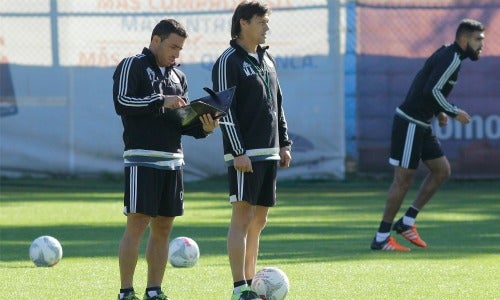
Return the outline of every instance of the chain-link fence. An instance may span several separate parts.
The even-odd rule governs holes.
[[[475,173],[499,174],[500,165],[488,161],[500,162],[499,152],[500,124],[498,97],[500,44],[500,2],[496,0],[336,0],[268,0],[273,10],[268,38],[270,50],[276,57],[281,83],[286,97],[290,127],[295,138],[295,157],[307,173],[328,173],[326,161],[344,161],[345,153],[358,170],[370,172],[389,171],[386,161],[391,118],[394,108],[403,100],[411,80],[427,56],[442,44],[452,42],[457,24],[464,17],[476,18],[486,25],[486,39],[482,59],[476,63],[464,62],[459,82],[451,95],[453,101],[473,114],[473,125],[464,127],[455,125],[436,130],[455,170],[462,174]],[[5,167],[5,157],[13,157],[23,165],[39,153],[56,153],[51,166],[59,170],[96,170],[89,161],[97,157],[98,169],[118,169],[105,158],[120,159],[93,145],[98,136],[114,145],[122,143],[113,136],[121,124],[113,121],[104,131],[100,123],[90,121],[111,119],[110,80],[114,66],[124,57],[135,54],[148,45],[152,28],[161,19],[168,17],[176,18],[186,26],[189,35],[179,61],[189,78],[192,97],[210,82],[210,69],[216,57],[228,46],[231,14],[239,0],[84,0],[0,0],[0,116],[18,116],[19,122],[7,117],[0,119],[2,127],[0,162]],[[58,123],[46,132],[35,132],[39,127],[29,126],[29,122],[40,124]],[[21,136],[30,137],[31,144],[27,146],[17,140]],[[27,152],[36,147],[43,150]]]
[[[465,18],[472,18],[481,21],[486,27],[484,48],[479,62],[463,61],[458,82],[448,99],[472,115],[472,123],[463,127],[455,121],[444,128],[435,127],[436,134],[441,140],[445,151],[452,164],[454,175],[464,177],[489,176],[500,177],[500,77],[498,73],[500,66],[500,45],[497,41],[500,37],[500,2],[488,0],[463,1],[439,0],[406,1],[400,0],[360,0],[356,2],[357,52],[357,133],[356,140],[358,145],[360,170],[370,172],[390,171],[387,159],[389,150],[390,128],[394,108],[403,101],[413,78],[426,59],[441,45],[453,43],[458,23]]]
[[[435,50],[436,45],[449,43],[453,41],[455,31],[459,21],[465,18],[471,18],[479,20],[487,27],[487,36],[492,36],[486,40],[486,46],[482,56],[500,56],[500,43],[495,42],[494,37],[500,36],[500,2],[489,0],[462,1],[458,0],[422,0],[418,1],[400,0],[358,0],[357,4],[358,10],[357,20],[358,36],[358,46],[357,50],[360,55],[386,55],[404,57],[425,57]]]
[[[83,1],[61,0],[0,0],[0,42],[0,57],[14,64],[36,65],[87,66],[116,66],[121,58],[135,54],[149,44],[150,33],[158,21],[166,17],[175,18],[185,26],[189,35],[181,59],[183,63],[211,62],[227,45],[230,38],[231,14],[239,1],[191,0],[174,1],[158,0],[90,0]],[[308,0],[304,1],[271,1],[273,12],[270,24],[271,30],[268,41],[273,45],[274,54],[280,56],[292,56],[298,54],[325,55],[329,52],[328,35],[328,13],[326,0]]]
[[[2,142],[0,149],[1,169],[63,173],[78,173],[121,170],[121,125],[112,106],[111,79],[114,68],[122,58],[142,52],[142,47],[148,47],[152,29],[160,19],[175,18],[185,26],[189,36],[185,43],[178,62],[188,78],[190,99],[204,96],[202,86],[211,86],[211,68],[216,59],[229,45],[231,16],[239,0],[220,1],[214,0],[0,0],[0,55],[6,63],[2,65],[2,83],[13,88],[0,91],[2,118]],[[281,86],[285,96],[289,133],[294,140],[294,167],[286,170],[291,176],[343,176],[344,148],[342,108],[343,98],[341,30],[345,25],[341,20],[341,7],[340,2],[321,0],[269,1],[272,10],[267,41],[275,58]],[[220,143],[215,134],[201,144],[192,145],[189,139],[183,140],[188,165],[185,172],[200,177],[224,172]],[[198,155],[202,144],[204,155]],[[322,113],[332,118],[319,118]],[[103,140],[107,145],[96,143]],[[8,75],[12,80],[4,80]]]

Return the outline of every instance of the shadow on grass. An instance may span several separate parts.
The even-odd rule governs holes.
[[[386,253],[377,257],[369,248],[374,232],[373,222],[357,222],[338,224],[284,226],[271,223],[264,231],[261,240],[260,259],[302,263],[309,262],[320,262],[387,258]],[[49,232],[61,242],[64,252],[64,257],[112,257],[117,255],[118,244],[124,229],[118,226],[62,226],[48,227],[26,227],[2,228],[2,241],[0,249],[1,262],[28,260],[28,251],[31,240],[37,236]],[[432,221],[432,225],[424,225],[419,230],[429,245],[429,249],[414,249],[412,253],[394,256],[395,259],[405,259],[409,256],[430,259],[446,259],[499,253],[499,232],[491,230],[491,221],[465,222],[454,222]],[[175,226],[171,237],[188,236],[196,240],[203,255],[226,255],[226,226],[186,225]],[[409,244],[400,237],[395,237],[403,244]],[[145,241],[140,252],[144,253]]]
[[[369,250],[369,246],[377,228],[383,207],[387,182],[350,183],[330,182],[283,183],[278,193],[279,206],[271,210],[268,225],[264,231],[261,240],[260,259],[293,263],[344,261],[355,260],[394,259],[445,259],[500,253],[500,237],[498,225],[498,192],[490,183],[471,184],[452,184],[431,202],[428,211],[437,217],[425,217],[427,210],[420,220],[419,231],[429,245],[429,249],[419,249],[411,245],[412,253],[382,253]],[[0,226],[0,260],[4,262],[25,261],[29,259],[28,251],[31,241],[39,235],[49,234],[57,238],[62,244],[65,257],[117,257],[119,241],[125,227],[113,225],[91,226],[66,225],[62,226]],[[226,255],[227,222],[216,219],[211,214],[224,215],[225,220],[229,220],[230,206],[225,199],[225,182],[209,183],[188,185],[189,210],[182,221],[175,224],[172,238],[179,236],[189,236],[198,242],[202,255],[212,256]],[[14,205],[25,200],[11,196],[17,193],[44,191],[55,193],[101,193],[98,199],[107,193],[121,193],[121,183],[113,181],[109,183],[90,181],[66,182],[56,181],[45,182],[13,182],[9,185],[2,184],[2,204]],[[457,214],[467,216],[474,215],[478,218],[442,218],[438,215]],[[410,245],[402,237],[395,236],[403,245]],[[104,196],[104,201],[117,201],[116,195],[108,199]],[[93,196],[77,196],[94,202]],[[141,256],[144,252],[145,242],[143,238]],[[36,201],[45,201],[43,196]]]

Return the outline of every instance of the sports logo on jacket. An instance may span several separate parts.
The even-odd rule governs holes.
[[[162,93],[163,95],[164,88],[161,86],[165,86],[165,84],[162,79],[158,77],[154,70],[148,67],[146,70],[147,73],[153,89],[156,93]]]
[[[245,74],[247,77],[255,74],[255,72],[252,66],[252,65],[245,61],[243,63],[243,70]]]
[[[154,82],[157,78],[155,73],[154,70],[152,70],[149,66],[146,70],[149,78],[152,84],[152,86]]]

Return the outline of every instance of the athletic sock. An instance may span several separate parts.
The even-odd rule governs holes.
[[[250,280],[246,280],[248,286],[251,286],[252,284],[252,279],[248,279]]]
[[[119,295],[120,299],[123,299],[126,295],[134,292],[134,288],[126,288],[124,289],[120,289],[120,291]]]
[[[410,226],[412,226],[415,224],[415,220],[419,212],[420,211],[415,208],[416,207],[410,206],[407,211],[403,217],[403,224]]]
[[[246,287],[247,285],[246,281],[244,280],[240,280],[242,281],[234,282],[233,286],[234,286],[233,292],[234,294],[238,294],[241,291],[242,287]]]
[[[150,288],[146,288],[146,293],[148,296],[149,297],[153,297],[159,294],[159,292],[161,289],[161,287],[148,287]]]
[[[390,236],[390,232],[386,232],[386,233],[377,232],[375,238],[377,243],[380,243],[384,241]]]
[[[378,243],[385,241],[390,235],[390,231],[391,229],[392,223],[384,222],[386,221],[381,221],[378,231],[375,238]]]

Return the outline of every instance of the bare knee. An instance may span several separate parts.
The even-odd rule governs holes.
[[[258,231],[258,232],[262,231],[265,227],[267,223],[268,218],[268,213],[269,207],[260,206],[256,206],[254,215],[252,219],[252,223],[251,226],[253,231]]]
[[[252,221],[252,225],[251,226],[256,229],[263,230],[267,223],[267,215],[262,215],[256,214],[253,219]]]
[[[139,234],[144,232],[149,224],[150,218],[149,216],[141,214],[129,214],[127,217],[127,223],[126,230],[128,233],[135,234]]]
[[[442,168],[438,170],[435,170],[432,172],[435,177],[440,181],[443,182],[447,180],[451,175],[451,169],[448,164],[448,167]]]
[[[402,189],[400,190],[406,191],[409,189],[413,182],[413,174],[404,175],[400,174],[396,174],[394,177],[391,189],[397,188],[398,189]]]
[[[443,182],[451,176],[451,168],[449,162],[445,156],[439,158],[431,160],[425,161],[424,162],[430,171],[434,179],[438,181]]]
[[[433,166],[430,169],[432,176],[437,180],[441,182],[443,182],[448,179],[451,175],[451,169],[449,164],[446,159],[443,163]]]
[[[150,225],[151,230],[151,234],[153,237],[157,237],[168,238],[172,230],[173,226],[173,222],[174,218],[172,217],[164,217],[158,216],[160,217],[153,218]]]

